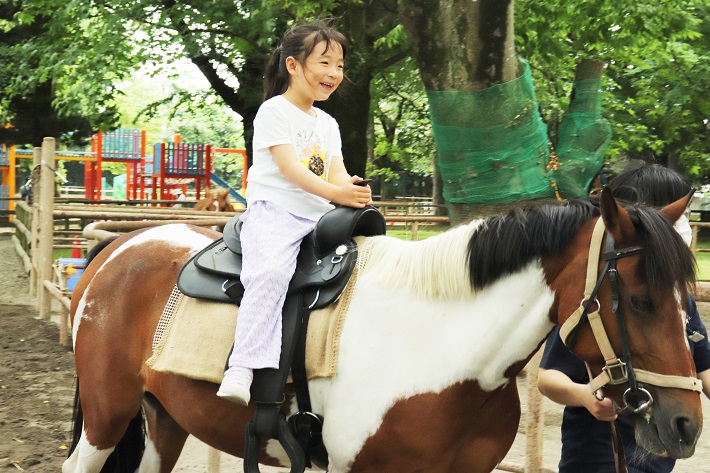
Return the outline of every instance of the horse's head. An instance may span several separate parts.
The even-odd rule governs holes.
[[[626,210],[617,203],[609,190],[605,189],[601,196],[601,218],[586,225],[564,253],[573,261],[557,274],[554,283],[558,288],[557,322],[561,324],[561,339],[591,368],[592,389],[611,398],[620,406],[620,413],[635,417],[637,443],[650,452],[680,458],[692,456],[702,428],[700,386],[686,336],[684,307],[689,287],[694,281],[695,264],[692,254],[672,225],[684,213],[689,196],[658,211],[648,207],[639,206]],[[586,283],[580,278],[587,274]]]
[[[208,192],[205,197],[196,204],[194,208],[196,210],[202,210],[218,212],[233,212],[234,208],[229,197],[230,188],[219,188],[217,189],[213,189]]]

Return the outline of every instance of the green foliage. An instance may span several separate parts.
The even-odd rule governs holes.
[[[689,173],[710,173],[707,157],[709,150],[707,120],[710,115],[710,81],[702,79],[710,76],[710,8],[704,0],[684,0],[675,2],[598,0],[567,2],[538,2],[530,0],[517,0],[516,5],[517,48],[534,66],[538,99],[554,140],[555,132],[567,103],[576,63],[582,58],[597,58],[608,65],[605,78],[602,111],[614,128],[608,159],[613,162],[621,158],[636,158],[665,163],[676,155]]]
[[[387,68],[376,75],[371,84],[372,97],[371,106],[375,137],[372,160],[368,164],[367,176],[381,175],[388,181],[396,177],[398,172],[406,170],[421,174],[432,175],[435,156],[435,150],[428,110],[428,104],[424,88],[413,60],[409,57]],[[393,35],[389,35],[382,41],[392,41],[392,37],[396,37],[398,41],[403,41],[403,29],[398,27]]]
[[[11,128],[0,127],[0,143],[40,146],[44,136],[56,136],[62,143],[77,145],[84,143],[91,134],[92,130],[91,124],[82,114],[72,113],[61,113],[57,104],[57,80],[46,74],[38,74],[35,80],[26,81],[23,72],[38,69],[40,59],[28,46],[36,43],[39,38],[50,33],[49,18],[38,14],[32,25],[26,23],[33,18],[21,11],[19,2],[8,2],[0,6],[0,16],[2,27],[0,31],[0,63],[4,64],[0,71],[0,88],[5,92],[0,98],[0,124],[12,124]],[[116,121],[115,109],[106,109],[103,114],[107,122]]]

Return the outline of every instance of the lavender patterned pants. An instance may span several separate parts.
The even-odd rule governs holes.
[[[241,279],[245,291],[239,311],[238,320],[235,332],[235,343],[233,352],[228,363],[229,367],[238,366],[251,369],[268,368],[278,368],[281,349],[282,327],[282,311],[288,286],[295,271],[297,257],[303,238],[314,229],[316,222],[293,215],[276,205],[265,201],[256,201],[251,204],[245,214],[241,237],[243,256]]]

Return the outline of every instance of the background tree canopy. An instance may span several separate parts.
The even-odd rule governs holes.
[[[96,129],[107,129],[167,113],[179,121],[185,139],[219,141],[219,146],[251,146],[251,123],[262,98],[262,70],[267,57],[290,23],[314,17],[341,16],[339,27],[353,42],[353,53],[346,59],[347,86],[342,94],[324,105],[341,123],[347,169],[354,173],[391,175],[402,170],[433,174],[435,152],[429,124],[426,95],[402,25],[398,0],[345,0],[339,1],[245,0],[234,2],[119,0],[8,0],[0,8],[0,88],[6,92],[0,98],[0,123],[13,123],[12,134],[0,136],[0,140],[37,145],[37,137],[52,135],[67,143],[80,141]],[[555,2],[515,1],[515,43],[518,53],[531,63],[538,101],[554,145],[558,125],[567,106],[576,64],[583,58],[599,59],[608,65],[603,84],[603,109],[614,130],[607,161],[639,158],[684,167],[688,174],[700,178],[710,174],[710,127],[710,6],[703,0],[680,0],[673,2],[610,0]],[[147,74],[164,78],[172,74],[174,86],[151,97],[136,98],[138,91],[126,86],[133,75]],[[204,76],[208,89],[186,88],[180,72],[167,66],[186,59]],[[124,111],[131,102],[146,103],[143,110]],[[419,34],[435,38],[447,31],[429,30]],[[48,126],[38,124],[38,118],[54,118]],[[216,111],[225,106],[232,115]],[[243,129],[236,124],[241,116]]]

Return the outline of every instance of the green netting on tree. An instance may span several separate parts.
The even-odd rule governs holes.
[[[556,151],[560,166],[556,171],[552,172],[550,177],[556,184],[561,196],[567,198],[583,197],[587,195],[590,184],[601,168],[603,161],[603,157],[609,145],[611,137],[611,128],[608,122],[601,117],[601,79],[589,79],[574,82],[570,105],[560,124],[558,131],[558,142]]]
[[[434,136],[437,148],[441,173],[444,183],[444,197],[448,203],[504,203],[548,197],[554,194],[545,172],[549,157],[547,129],[540,117],[528,63],[521,60],[524,70],[523,74],[514,80],[478,91],[427,91]]]

